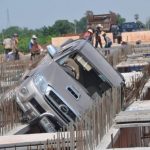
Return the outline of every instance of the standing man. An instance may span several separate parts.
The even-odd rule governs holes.
[[[12,41],[10,37],[7,37],[7,38],[3,40],[4,50],[5,56],[5,60],[8,61],[9,59],[9,53],[12,52]]]
[[[14,56],[14,60],[19,60],[19,56],[18,43],[19,42],[18,39],[18,34],[16,33],[14,33],[12,37],[12,49]]]
[[[112,40],[107,36],[105,32],[102,32],[102,36],[104,37],[105,44],[105,48],[110,48],[112,44]]]
[[[32,37],[29,44],[29,48],[31,55],[30,59],[33,60],[33,57],[34,59],[36,55],[40,55],[41,47],[38,43],[37,40],[37,36],[36,35],[32,35]]]
[[[102,45],[101,37],[101,33],[103,26],[100,24],[99,23],[96,27],[95,34],[95,47],[96,49],[98,47],[98,43],[102,49],[103,46]]]
[[[87,31],[87,33],[86,31],[83,38],[88,41],[93,45],[93,29],[89,28]]]

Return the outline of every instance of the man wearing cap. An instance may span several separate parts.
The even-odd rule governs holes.
[[[31,60],[32,60],[34,56],[35,58],[35,55],[39,55],[40,53],[40,46],[37,42],[37,36],[36,35],[32,35],[32,37],[29,44],[29,48],[31,55]]]
[[[88,40],[92,45],[93,43],[93,29],[89,28],[87,31],[87,33],[86,31],[83,38],[86,40]]]
[[[9,36],[3,40],[3,44],[5,51],[5,60],[8,61],[9,61],[9,57],[8,52],[9,54],[12,50],[12,41],[10,37]]]
[[[99,23],[96,27],[95,34],[95,48],[99,47],[98,46],[98,43],[102,49],[101,35],[101,33],[103,26],[100,24]]]

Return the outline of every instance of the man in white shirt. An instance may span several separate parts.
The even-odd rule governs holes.
[[[9,38],[4,39],[3,42],[5,53],[5,60],[8,60],[9,58],[8,52],[9,54],[12,50],[12,42],[11,38],[7,37]]]

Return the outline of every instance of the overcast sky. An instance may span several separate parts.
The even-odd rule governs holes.
[[[75,20],[79,20],[84,16],[86,11],[89,10],[93,11],[94,14],[98,14],[109,13],[109,11],[112,11],[118,13],[123,17],[126,18],[126,21],[134,21],[134,16],[135,14],[139,14],[139,20],[141,20],[144,24],[146,21],[150,16],[150,0],[0,0],[0,30],[9,27],[7,26],[12,26],[27,27],[30,29],[40,28],[44,26],[52,26],[55,22],[57,20],[61,20],[66,19],[71,22]]]

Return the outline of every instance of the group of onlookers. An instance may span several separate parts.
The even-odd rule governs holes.
[[[19,42],[18,38],[18,34],[15,33],[11,36],[13,37],[8,37],[3,40],[3,42],[5,58],[6,61],[14,60],[18,60],[20,59],[19,55],[18,42]],[[36,35],[32,35],[32,37],[29,43],[28,48],[31,55],[30,59],[33,60],[33,58],[37,55],[39,55],[41,50],[42,50],[42,47],[38,44],[37,40],[37,36]]]
[[[100,24],[98,24],[95,29],[91,28],[88,28],[87,32],[84,33],[83,38],[90,42],[96,49],[99,45],[99,47],[104,48],[102,47],[106,48],[111,47],[112,43],[112,40],[107,36],[106,32],[103,31],[103,26]],[[19,60],[19,56],[18,43],[18,34],[15,33],[11,38],[9,37],[3,40],[3,43],[5,51],[5,59],[6,61],[13,60]],[[29,43],[28,48],[31,55],[30,59],[33,60],[33,59],[36,55],[40,55],[42,48],[37,41],[37,37],[36,35],[32,35],[32,36]],[[103,45],[102,42],[102,38],[104,39],[105,43],[104,47]]]
[[[85,31],[83,38],[87,40],[96,48],[99,46],[102,48],[105,47],[103,48],[107,48],[111,47],[112,43],[112,40],[107,36],[106,32],[103,31],[103,26],[100,24],[99,23],[96,27],[96,29],[90,28],[89,27],[86,33]],[[105,44],[103,47],[102,41],[102,37],[104,38]]]

